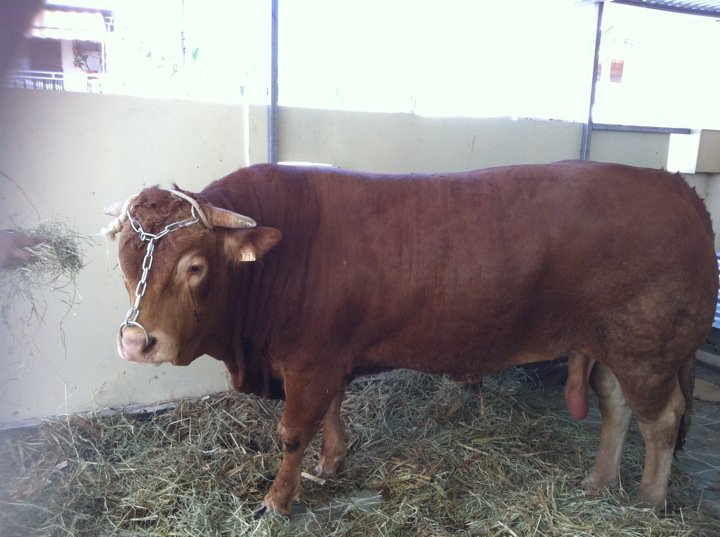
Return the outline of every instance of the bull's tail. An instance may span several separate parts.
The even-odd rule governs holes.
[[[675,452],[682,449],[685,442],[685,439],[690,427],[693,402],[693,395],[695,379],[695,356],[692,354],[691,359],[687,360],[678,373],[678,379],[681,390],[685,400],[685,410],[680,422],[675,448]]]

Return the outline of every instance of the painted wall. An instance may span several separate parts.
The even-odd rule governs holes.
[[[546,162],[575,158],[579,155],[582,126],[574,123],[526,120],[471,118],[438,118],[404,114],[382,114],[289,108],[280,110],[280,133],[279,150],[280,160],[321,162],[347,168],[379,172],[405,172],[457,171],[497,165]]]
[[[280,160],[328,163],[343,167],[382,172],[415,171],[456,171],[498,165],[548,162],[579,158],[583,124],[557,121],[499,118],[446,118],[426,117],[408,114],[382,114],[289,108],[281,108],[280,113],[280,131],[279,150]],[[670,135],[595,131],[593,135],[590,155],[592,160],[614,162],[658,168],[666,166]]]
[[[101,211],[106,203],[123,199],[149,184],[174,182],[193,191],[239,167],[267,159],[267,110],[263,107],[245,107],[176,101],[163,101],[101,95],[16,90],[0,95],[0,227],[36,227],[41,220],[62,221],[81,233],[94,234],[110,220]],[[108,407],[146,404],[225,390],[227,385],[223,364],[205,356],[186,368],[167,366],[156,367],[125,363],[116,355],[115,335],[129,305],[117,265],[116,245],[98,237],[98,244],[86,247],[86,264],[77,281],[78,303],[70,307],[48,292],[42,302],[43,318],[27,320],[27,305],[3,304],[0,322],[0,425],[27,419]],[[430,118],[405,114],[375,114],[284,108],[280,112],[281,136],[279,150],[281,160],[315,162],[379,172],[450,171],[514,163],[545,162],[579,156],[582,125],[562,122],[498,119]],[[594,138],[592,157],[596,159],[657,167],[664,166],[670,137],[662,135],[604,135]],[[720,220],[720,176],[697,175],[689,178]]]
[[[211,180],[247,164],[246,109],[181,101],[167,102],[99,95],[17,90],[0,94],[0,228],[20,226],[34,228],[42,221],[59,221],[84,234],[96,234],[110,220],[101,210],[109,202],[124,199],[148,184],[178,182],[183,188],[200,189]],[[223,390],[226,386],[223,364],[205,356],[187,368],[140,366],[119,359],[115,346],[116,332],[129,304],[117,266],[116,244],[97,236],[97,245],[85,247],[87,264],[77,279],[78,303],[70,308],[56,296],[47,293],[36,302],[46,309],[40,322],[36,317],[27,322],[27,303],[15,300],[0,318],[0,423],[103,407],[159,401]]]

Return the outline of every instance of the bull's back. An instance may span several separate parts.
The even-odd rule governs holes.
[[[657,341],[679,313],[684,311],[689,327],[678,346],[698,345],[712,316],[718,286],[709,218],[701,201],[678,175],[623,166],[586,163],[561,163],[552,165],[507,167],[449,176],[373,177],[329,174],[318,180],[321,217],[310,258],[313,289],[321,289],[318,304],[332,319],[327,329],[344,335],[337,342],[361,347],[367,363],[379,367],[385,362],[418,369],[488,370],[527,360],[550,358],[587,344],[589,335],[618,329],[623,315],[647,315],[647,322],[638,323],[634,336]]]

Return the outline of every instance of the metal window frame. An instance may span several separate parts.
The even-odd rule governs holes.
[[[586,122],[583,126],[583,131],[581,149],[581,157],[584,161],[589,159],[592,136],[593,131],[600,130],[610,131],[633,132],[671,133],[689,134],[692,130],[685,128],[664,128],[643,126],[596,124],[593,120],[593,109],[595,103],[599,55],[602,39],[601,33],[605,2],[613,2],[617,4],[684,14],[720,18],[720,1],[716,0],[593,0],[597,8],[595,45],[593,61],[592,78]]]

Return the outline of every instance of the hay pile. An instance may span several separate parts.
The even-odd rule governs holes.
[[[42,223],[35,228],[18,228],[10,231],[28,236],[42,238],[43,242],[25,249],[32,253],[34,261],[16,268],[0,271],[0,303],[2,307],[3,320],[8,321],[10,310],[24,304],[27,310],[23,320],[28,322],[35,317],[41,323],[46,306],[45,296],[48,292],[71,308],[77,301],[76,277],[84,266],[84,247],[96,243],[92,237],[75,231],[62,222],[55,221]]]
[[[697,493],[686,478],[673,473],[668,513],[659,517],[649,510],[629,507],[641,473],[642,445],[636,430],[630,431],[621,480],[626,488],[591,499],[576,487],[592,464],[600,427],[571,421],[565,411],[560,388],[533,389],[513,372],[485,378],[484,404],[479,394],[441,377],[430,377],[408,372],[394,372],[384,376],[360,379],[350,385],[343,408],[350,453],[341,475],[324,483],[303,479],[302,505],[291,519],[279,516],[257,519],[252,516],[277,470],[281,454],[274,430],[283,405],[231,392],[179,403],[173,408],[154,413],[79,416],[43,423],[37,430],[6,432],[0,436],[0,527],[4,536],[84,535],[271,536],[295,535],[550,536],[717,536],[720,521],[699,510]],[[312,469],[320,453],[317,439],[308,451],[304,468]]]

